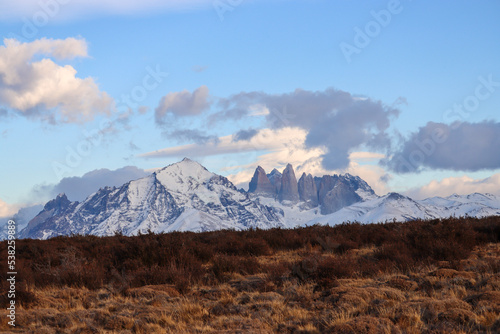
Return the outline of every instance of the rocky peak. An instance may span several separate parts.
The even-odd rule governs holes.
[[[280,172],[275,168],[271,171],[271,173],[267,175],[271,183],[274,187],[275,191],[275,194],[278,194],[281,188],[282,173]]]
[[[324,175],[321,179],[320,186],[318,192],[318,200],[321,207],[321,214],[329,214],[337,211],[346,206],[353,204],[362,200],[362,199],[357,193],[359,186],[357,182],[353,182],[355,178],[347,174],[346,176],[331,175]]]
[[[312,175],[303,173],[301,177],[298,182],[298,189],[300,201],[306,202],[310,208],[318,206],[318,194],[315,181]]]
[[[71,203],[68,199],[66,195],[63,193],[59,193],[56,198],[50,201],[45,204],[44,209],[46,211],[54,210],[56,212],[61,212],[67,209]]]
[[[271,182],[266,174],[265,170],[260,166],[258,166],[249,184],[249,192],[261,195],[266,195],[273,196],[275,193],[275,189]]]
[[[349,206],[362,200],[360,196],[356,192],[349,184],[349,183],[342,179],[339,179],[334,188],[329,191],[322,197],[321,212],[323,214],[328,214],[336,212],[344,207]]]
[[[26,227],[18,234],[20,238],[32,237],[31,233],[34,233],[47,224],[55,217],[62,215],[74,207],[78,205],[78,202],[70,202],[65,194],[61,193],[54,199],[46,203],[42,211],[39,212],[34,218],[30,220]]]
[[[281,186],[279,194],[279,201],[289,201],[295,203],[299,201],[298,185],[292,165],[288,164],[283,172]]]
[[[363,194],[366,196],[373,196],[376,194],[375,193],[371,187],[369,186],[367,182],[362,179],[358,176],[354,176],[350,174],[347,173],[340,177],[344,178],[357,193],[361,195]]]
[[[330,176],[332,175],[324,175],[321,179],[320,184],[318,190],[318,196],[319,204],[323,205],[326,195],[332,190],[333,190],[338,180],[338,176],[336,175]]]

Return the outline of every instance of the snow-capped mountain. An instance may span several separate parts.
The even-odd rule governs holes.
[[[333,225],[349,221],[365,223],[383,222],[395,220],[400,221],[468,216],[477,217],[500,215],[500,197],[489,194],[453,195],[445,198],[435,197],[419,201],[396,193],[378,196],[364,180],[351,174],[316,177],[304,173],[297,182],[292,166],[288,165],[282,173],[274,169],[269,175],[259,166],[249,184],[249,191],[239,190],[226,178],[210,172],[198,163],[186,158],[180,162],[166,167],[146,177],[128,182],[120,187],[103,187],[82,202],[72,202],[63,194],[48,202],[19,234],[19,238],[33,238],[44,239],[60,235],[85,234],[105,236],[119,232],[129,236],[147,232],[192,231],[206,231],[224,229],[236,229],[285,227],[290,228],[315,224],[326,224]]]
[[[500,197],[490,194],[473,193],[475,194],[463,195],[452,195],[445,198],[437,197],[430,198],[420,201],[422,204],[439,213],[441,217],[448,217],[453,216],[460,217],[464,216],[477,217],[485,217],[495,215],[500,215]]]
[[[336,224],[349,221],[351,222],[370,223],[383,222],[395,220],[400,221],[407,221],[419,219],[430,219],[456,217],[482,217],[500,215],[500,198],[491,194],[453,195],[445,198],[439,197],[435,197],[422,200],[414,200],[408,197],[395,193],[390,193],[385,196],[374,198],[348,206],[332,214],[315,218],[303,225],[322,224]]]
[[[263,205],[249,197],[247,193],[238,191],[234,185],[224,177],[212,173],[196,162],[186,159],[180,162],[166,167],[144,178],[128,182],[119,188],[111,187],[102,188],[82,202],[70,202],[63,193],[45,205],[44,210],[37,215],[20,234],[21,238],[37,238],[44,239],[60,235],[78,234],[111,235],[119,231],[127,236],[150,230],[154,232],[181,231],[203,231],[229,228],[244,229],[255,227],[265,228],[282,226],[283,215],[279,209]]]
[[[274,169],[270,174],[266,174],[265,170],[260,166],[258,166],[249,184],[249,192],[255,197],[267,197],[278,199],[280,204],[284,204],[289,207],[299,202],[303,210],[319,207],[322,214],[329,214],[337,211],[342,208],[361,201],[377,197],[374,191],[365,181],[358,177],[349,174],[341,175],[325,175],[322,177],[314,177],[310,174],[303,173],[298,182],[292,165],[288,164],[282,173]]]

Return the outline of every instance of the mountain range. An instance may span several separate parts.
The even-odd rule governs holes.
[[[424,219],[447,218],[451,216],[465,216],[482,217],[500,214],[500,197],[489,194],[453,195],[445,198],[435,197],[422,200],[415,200],[397,193],[390,193],[384,196],[377,196],[371,187],[361,178],[348,174],[317,177],[303,173],[297,182],[293,166],[288,164],[282,173],[275,169],[268,174],[259,165],[249,184],[249,190],[237,189],[227,178],[210,172],[197,162],[186,158],[180,162],[168,166],[140,179],[130,181],[119,187],[103,187],[80,202],[71,202],[64,193],[49,201],[27,225],[21,211],[17,216],[24,219],[17,237],[45,239],[61,235],[88,234],[103,236],[119,233],[126,235],[151,232],[188,231],[207,231],[225,229],[271,228],[275,227],[290,228],[315,224],[336,224],[349,221],[367,223]]]

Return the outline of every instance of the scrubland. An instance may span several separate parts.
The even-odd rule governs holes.
[[[189,233],[148,234],[131,237],[116,235],[112,237],[79,236],[59,237],[48,240],[18,240],[16,246],[16,268],[18,273],[16,285],[16,328],[9,326],[5,311],[7,304],[6,260],[0,264],[0,276],[2,284],[0,331],[26,333],[325,333],[500,333],[500,216],[480,219],[464,218],[365,225],[348,223],[333,227],[317,226],[288,230],[283,229]],[[0,244],[0,254],[7,254],[6,241]]]

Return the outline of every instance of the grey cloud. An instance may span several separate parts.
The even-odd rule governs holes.
[[[241,130],[234,134],[233,138],[233,142],[248,140],[252,139],[258,132],[258,130],[254,129],[250,129],[246,130]]]
[[[130,141],[128,147],[129,145],[129,149],[133,151],[138,151],[141,149],[132,141]]]
[[[230,119],[237,120],[249,115],[250,111],[250,107],[256,104],[261,103],[266,99],[269,95],[263,92],[243,92],[241,93],[232,95],[228,98],[223,98],[219,99],[217,104],[220,111],[210,116],[209,121],[212,123],[217,122],[222,120],[226,120]]]
[[[100,188],[107,186],[120,186],[129,181],[149,175],[149,173],[136,167],[128,166],[116,170],[102,169],[98,169],[87,173],[80,177],[67,177],[62,179],[58,184],[52,185],[40,185],[35,187],[34,192],[35,196],[50,198],[54,197],[60,193],[65,193],[70,200],[75,201],[81,201]]]
[[[291,126],[303,128],[308,131],[306,142],[307,147],[327,147],[327,152],[323,157],[323,166],[328,169],[336,169],[348,167],[349,161],[348,155],[352,150],[364,145],[371,148],[382,150],[389,150],[391,141],[386,131],[390,125],[391,119],[399,116],[399,110],[370,99],[355,97],[346,92],[330,88],[323,91],[309,91],[298,89],[291,93],[285,94],[268,94],[261,92],[244,92],[219,101],[218,106],[221,110],[212,116],[212,120],[232,118],[239,119],[250,114],[252,106],[259,105],[266,106],[269,111],[267,118],[268,123],[271,128],[279,128]]]
[[[436,169],[446,169],[460,171],[494,170],[500,167],[500,123],[486,121],[479,123],[457,122],[450,125],[439,123],[430,122],[416,132],[412,133],[401,145],[398,150],[392,153],[390,159],[385,159],[381,163],[397,173],[405,173],[418,172],[425,168]]]
[[[162,98],[158,106],[155,110],[155,119],[157,124],[164,124],[167,117],[170,114],[177,116],[191,116],[198,115],[209,108],[211,104],[209,100],[209,91],[206,86],[202,86],[192,92],[192,93],[186,90],[179,92],[175,92],[169,93]]]
[[[193,66],[192,69],[194,72],[199,73],[203,72],[209,67],[207,66],[195,65],[197,66]]]
[[[7,118],[9,114],[8,112],[9,111],[3,108],[0,108],[0,119],[5,118]]]
[[[168,134],[168,136],[175,139],[180,142],[193,142],[200,145],[210,143],[218,144],[219,140],[217,136],[212,135],[208,135],[200,130],[186,129],[176,130]]]

